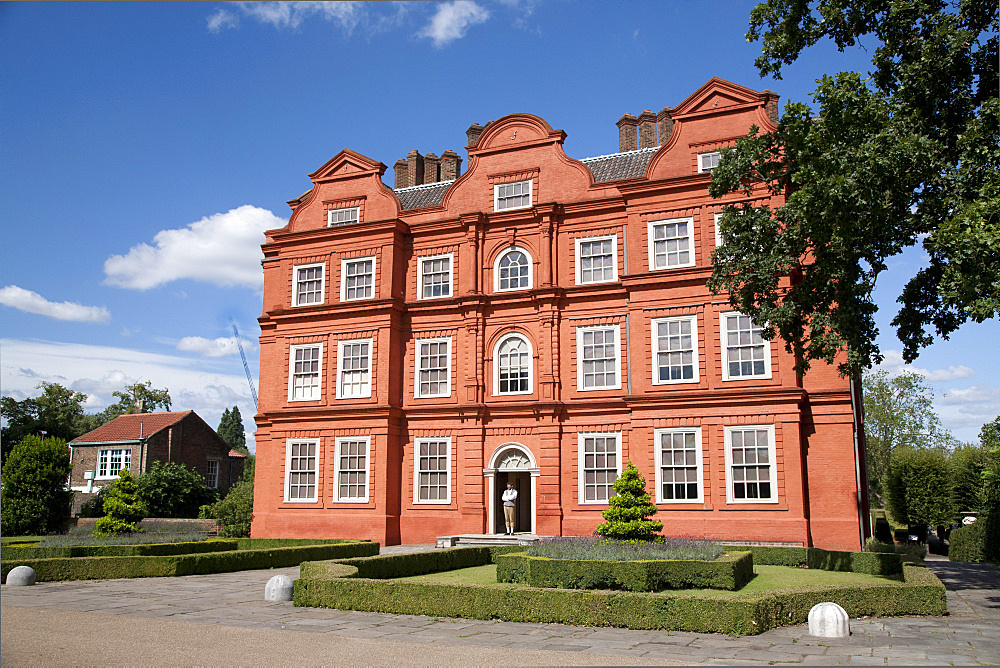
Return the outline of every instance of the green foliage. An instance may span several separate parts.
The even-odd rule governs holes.
[[[83,410],[83,404],[87,398],[87,394],[72,391],[57,383],[44,382],[36,387],[42,390],[40,396],[17,401],[10,397],[0,397],[0,415],[7,424],[0,429],[0,439],[2,439],[2,454],[4,462],[12,447],[31,434],[41,434],[70,441],[88,431]]]
[[[978,446],[967,445],[957,448],[949,454],[948,459],[952,480],[952,502],[956,513],[980,510],[983,499],[983,474],[989,459],[989,452]]]
[[[181,463],[156,461],[148,471],[136,477],[139,498],[146,504],[148,516],[167,518],[190,518],[197,517],[200,506],[211,503],[217,499],[217,492],[207,487],[205,477]]]
[[[954,515],[951,492],[951,479],[947,458],[943,451],[935,449],[917,449],[906,447],[893,450],[884,483],[888,510],[897,521],[911,525],[948,525]]]
[[[645,480],[630,460],[625,469],[614,483],[615,496],[609,500],[609,508],[601,513],[606,522],[599,525],[595,530],[595,534],[621,540],[653,540],[657,532],[663,529],[662,522],[647,519],[658,511],[645,487]]]
[[[138,495],[138,485],[135,477],[130,474],[127,468],[122,468],[116,481],[103,505],[105,515],[96,521],[93,535],[98,536],[107,536],[136,533],[143,530],[136,525],[147,515],[147,508]]]
[[[80,517],[89,518],[99,518],[104,516],[104,502],[108,499],[115,482],[111,481],[103,486],[85,502],[81,506],[80,513]]]
[[[178,542],[143,544],[128,544],[44,546],[14,548],[5,558],[18,560],[35,559],[90,557],[97,556],[166,556],[237,550],[238,546],[235,541],[213,540],[200,540],[191,542]]]
[[[726,551],[719,545],[707,541],[686,539],[657,537],[656,541],[627,540],[627,541],[589,536],[573,537],[545,538],[538,543],[527,547],[526,552],[529,556],[538,556],[559,559],[622,561],[664,559],[713,560]]]
[[[249,455],[249,453],[246,447],[246,441],[243,422],[238,406],[234,406],[231,410],[227,408],[223,414],[217,432],[220,437],[232,448]]]
[[[714,197],[764,190],[787,198],[781,207],[726,206],[719,226],[725,243],[714,253],[711,289],[728,292],[733,306],[769,327],[765,335],[781,338],[803,372],[812,360],[839,361],[840,373],[853,375],[884,358],[877,343],[873,289],[889,258],[922,241],[931,263],[911,278],[899,299],[902,308],[893,321],[909,362],[933,339],[928,328],[945,338],[966,321],[982,322],[1000,313],[1000,106],[998,102],[998,21],[995,0],[957,0],[917,4],[906,0],[767,0],[752,10],[747,39],[761,41],[763,54],[755,62],[761,74],[779,77],[783,66],[795,62],[803,50],[828,37],[842,50],[860,43],[875,44],[869,77],[851,71],[822,77],[812,97],[816,108],[795,101],[787,104],[774,132],[763,133],[756,127],[727,152],[713,173],[710,191]]]
[[[897,447],[932,447],[951,441],[950,434],[942,428],[934,406],[933,392],[920,375],[908,371],[891,378],[885,370],[864,373],[863,380],[864,424],[866,443],[867,474],[870,498],[884,505],[883,480],[888,469],[890,455]]]
[[[982,475],[983,486],[982,493],[981,516],[977,523],[983,522],[983,549],[986,558],[995,563],[1000,563],[1000,416],[993,421],[983,426],[980,435],[982,447],[989,449],[988,462],[984,468]]]
[[[950,532],[948,556],[950,561],[973,562],[980,562],[989,561],[986,552],[986,523],[981,518],[970,525],[956,528]]]
[[[225,497],[202,511],[205,516],[216,519],[219,525],[220,535],[228,537],[249,537],[253,513],[254,467],[254,457],[248,457],[244,470],[243,478],[232,486]]]
[[[43,438],[35,435],[27,435],[13,448],[2,468],[3,499],[0,514],[0,523],[4,535],[44,534],[58,530],[68,515],[73,492],[66,490],[66,482],[71,468],[68,448],[64,439],[56,437]]]
[[[151,380],[144,383],[138,382],[127,386],[122,390],[111,393],[117,400],[98,414],[98,426],[114,419],[122,415],[138,412],[138,405],[141,400],[143,412],[153,412],[159,409],[169,412],[172,402],[168,389],[153,388]]]

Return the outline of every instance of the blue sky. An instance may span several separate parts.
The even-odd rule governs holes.
[[[617,152],[616,120],[624,113],[675,106],[712,76],[779,93],[783,100],[806,100],[820,74],[866,67],[875,44],[843,54],[824,44],[787,69],[782,80],[760,79],[752,65],[759,48],[743,38],[752,2],[589,2],[508,0],[500,2],[390,3],[8,3],[0,5],[0,216],[0,392],[19,399],[36,394],[41,381],[58,382],[89,394],[87,410],[99,410],[127,383],[148,380],[171,391],[174,409],[193,409],[214,426],[225,408],[237,404],[252,437],[254,408],[228,320],[237,322],[256,383],[261,300],[260,249],[264,229],[285,225],[289,201],[311,187],[307,176],[345,146],[389,165],[385,179],[391,186],[392,164],[410,150],[464,153],[466,127],[515,112],[533,112],[567,133],[566,152],[576,159]],[[997,320],[970,326],[926,350],[914,366],[935,390],[943,422],[962,440],[974,440],[982,423],[1000,414],[1000,363],[993,352],[1000,330]],[[901,370],[900,345],[889,328],[900,287],[923,261],[919,249],[894,259],[877,292],[885,368]]]

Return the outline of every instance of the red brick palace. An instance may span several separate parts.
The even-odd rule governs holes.
[[[740,194],[713,201],[707,187],[720,150],[756,126],[773,129],[778,96],[713,79],[675,107],[619,119],[619,153],[582,159],[566,156],[563,133],[531,114],[513,114],[468,130],[468,169],[456,153],[410,154],[395,164],[395,189],[382,183],[387,166],[346,148],[310,176],[313,188],[292,202],[288,226],[266,233],[253,535],[259,537],[356,537],[394,543],[425,543],[447,534],[504,532],[500,494],[509,480],[519,489],[517,530],[546,535],[591,535],[613,491],[612,484],[628,459],[645,475],[667,535],[860,549],[868,526],[858,388],[823,364],[800,376],[782,345],[762,339],[758,325],[705,288],[718,238],[715,222],[723,204],[746,201]],[[781,205],[762,188],[752,201]]]

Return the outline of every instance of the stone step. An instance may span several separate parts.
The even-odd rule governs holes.
[[[436,537],[436,546],[440,548],[455,547],[484,546],[523,545],[530,545],[538,543],[540,539],[548,537],[525,533],[519,533],[514,535],[496,534],[468,534]]]

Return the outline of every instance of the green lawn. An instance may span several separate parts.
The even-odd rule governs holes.
[[[840,572],[765,565],[754,565],[755,578],[738,592],[724,590],[706,589],[673,590],[681,592],[713,597],[728,597],[741,594],[806,587],[871,585],[879,583],[898,582],[896,579],[849,572]],[[481,566],[397,579],[401,581],[407,581],[440,584],[483,585],[499,585],[496,581],[496,566],[492,564]],[[519,584],[503,584],[500,586],[527,586]]]

